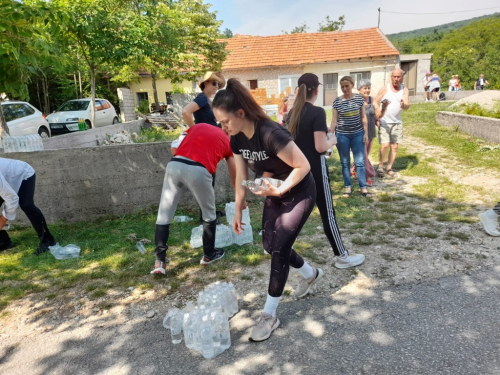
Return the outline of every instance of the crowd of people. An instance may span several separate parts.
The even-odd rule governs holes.
[[[369,198],[374,176],[396,178],[398,173],[393,169],[399,146],[403,139],[402,112],[410,107],[408,89],[402,84],[403,70],[394,69],[388,84],[381,88],[375,97],[371,97],[371,82],[365,78],[357,83],[358,94],[353,92],[355,83],[352,77],[346,75],[339,80],[342,93],[332,104],[332,120],[328,127],[325,109],[314,105],[320,92],[318,76],[307,72],[298,79],[293,108],[282,110],[281,126],[270,118],[243,84],[236,79],[225,80],[220,73],[208,72],[198,84],[202,92],[184,108],[183,117],[189,128],[172,145],[172,158],[166,168],[155,229],[155,263],[151,274],[162,275],[166,273],[166,257],[171,224],[180,198],[186,190],[192,193],[201,210],[203,255],[199,263],[204,266],[224,258],[224,249],[215,247],[217,219],[214,188],[215,174],[218,163],[222,160],[226,161],[235,195],[235,217],[231,228],[240,235],[244,226],[242,212],[246,208],[248,188],[241,183],[249,179],[249,170],[253,171],[256,177],[269,177],[282,182],[275,185],[264,179],[264,188],[251,190],[252,194],[265,198],[262,215],[262,241],[265,252],[271,255],[270,274],[267,297],[261,314],[250,335],[252,341],[265,341],[279,325],[277,309],[287,281],[290,267],[296,269],[302,277],[294,291],[297,298],[305,297],[314,285],[323,277],[324,271],[311,265],[293,249],[293,245],[315,206],[319,209],[325,234],[335,257],[335,267],[342,269],[359,266],[366,260],[364,254],[356,254],[345,247],[336,218],[325,152],[336,145],[340,161],[344,186],[344,198],[349,199],[353,192],[352,177],[357,178],[361,196]],[[40,210],[34,205],[35,173],[32,167],[22,161],[0,158],[0,203],[5,201],[3,213],[0,217],[0,251],[14,246],[4,228],[8,220],[14,220],[18,206],[25,212],[41,240],[36,255],[46,252],[55,242]],[[493,236],[500,236],[497,226],[500,209],[500,203],[494,208],[478,215],[487,233]],[[378,135],[380,146],[379,161],[377,169],[370,163],[369,154],[373,141]],[[429,93],[441,83],[441,77],[428,74]],[[354,157],[353,165],[350,157],[351,151]]]
[[[437,72],[433,72],[427,71],[425,75],[422,80],[422,84],[424,88],[424,94],[425,102],[430,102],[442,100],[440,95],[441,89],[442,79]],[[462,86],[461,81],[458,74],[453,74],[448,82],[448,92],[462,91]],[[474,90],[478,90],[483,91],[489,84],[489,83],[484,74],[480,74],[480,75],[476,81],[474,81]]]

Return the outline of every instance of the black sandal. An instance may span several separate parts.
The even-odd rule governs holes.
[[[385,175],[385,171],[383,167],[378,167],[377,172],[378,177],[384,177]]]
[[[372,198],[373,196],[373,194],[369,192],[361,192],[361,195],[366,198]]]
[[[350,198],[352,192],[351,191],[347,192],[347,191],[343,193],[342,197],[345,198]]]
[[[396,178],[398,177],[398,173],[396,172],[391,168],[392,169],[387,170],[387,175],[391,178]]]

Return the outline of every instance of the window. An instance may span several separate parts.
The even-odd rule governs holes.
[[[13,105],[5,104],[7,105],[2,105],[2,108],[3,112],[6,122],[8,122],[14,120],[15,120],[15,115],[13,111]]]
[[[140,102],[144,100],[149,101],[148,98],[148,93],[146,92],[139,92],[141,93],[136,93],[137,99],[137,103],[140,104]]]
[[[249,80],[250,89],[253,90],[258,88],[258,81],[256,80]]]
[[[166,99],[166,103],[168,104],[172,104],[173,100],[172,97],[172,93],[170,92],[165,92]]]
[[[101,101],[96,100],[95,103],[95,110],[98,111],[103,110],[103,106],[101,102]]]
[[[102,101],[103,107],[103,109],[107,109],[111,108],[111,104],[107,101]]]
[[[370,79],[371,77],[371,72],[351,72],[350,75],[353,79],[355,83],[353,88],[357,88],[358,82],[362,79]]]
[[[16,120],[24,117],[29,116],[35,113],[35,111],[30,105],[19,103],[14,104],[7,104],[2,106],[3,111],[6,122]]]
[[[58,111],[84,111],[88,109],[90,102],[89,100],[72,100],[74,101],[69,101],[65,103],[56,110]]]
[[[26,104],[21,105],[24,107],[25,116],[33,115],[35,112],[35,110],[30,106]]]
[[[293,93],[295,89],[298,85],[298,80],[300,76],[301,75],[292,75],[288,76],[280,76],[278,77],[279,83],[279,93],[283,92],[286,93],[286,88],[290,86],[292,93]]]

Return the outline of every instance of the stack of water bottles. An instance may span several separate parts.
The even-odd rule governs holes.
[[[222,353],[231,346],[229,318],[238,312],[238,300],[235,288],[232,283],[223,283],[217,282],[206,287],[204,291],[200,292],[198,298],[198,308],[190,303],[182,310],[175,308],[170,310],[164,319],[163,324],[166,329],[170,329],[171,333],[172,343],[177,344],[181,343],[183,339],[187,348],[196,350],[202,354],[207,359],[213,358]]]
[[[252,228],[250,224],[250,216],[248,207],[242,211],[242,221],[245,225],[242,225],[242,233],[239,235],[232,230],[232,226],[235,214],[235,202],[226,203],[225,209],[228,226],[221,224],[217,225],[215,240],[215,247],[220,248],[232,245],[234,243],[241,246],[253,242],[253,237]],[[190,241],[191,248],[197,248],[202,246],[203,225],[193,228]]]
[[[42,139],[38,134],[33,134],[29,135],[14,136],[4,135],[2,140],[3,148],[5,153],[22,152],[44,151]]]

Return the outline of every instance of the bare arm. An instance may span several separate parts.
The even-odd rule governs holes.
[[[382,105],[382,109],[380,106],[380,103],[385,94],[386,94],[387,88],[385,85],[384,87],[380,89],[377,95],[374,100],[373,105],[375,110],[375,114],[378,119],[382,118],[388,105],[391,103],[387,102]]]
[[[236,167],[234,155],[230,157],[225,159],[227,164],[230,177],[231,183],[233,187],[233,190],[235,190],[236,172]]]
[[[187,106],[183,108],[182,115],[183,119],[189,128],[195,125],[193,118],[193,113],[200,109],[200,108],[197,103],[193,102],[192,102],[187,105]]]
[[[337,143],[337,139],[335,135],[333,134],[328,137],[328,135],[323,131],[315,131],[314,134],[315,148],[318,153],[323,153]]]
[[[330,130],[334,135],[337,124],[338,118],[338,112],[334,107],[333,109],[333,114],[331,123],[330,128]]]
[[[404,90],[404,96],[401,102],[401,108],[404,110],[406,110],[410,108],[409,96],[409,92],[408,88],[405,87]]]
[[[238,234],[240,234],[242,229],[242,224],[241,220],[242,218],[242,211],[246,206],[246,187],[242,186],[242,181],[248,179],[248,169],[245,161],[241,155],[236,154],[234,155],[235,173],[235,183],[234,187],[235,191],[235,217],[233,223],[233,231]]]
[[[254,192],[254,194],[264,196],[280,196],[287,192],[301,181],[310,171],[310,164],[305,156],[295,143],[292,141],[287,144],[277,155],[280,159],[291,167],[294,168],[287,178],[279,188],[277,188],[266,182],[269,189]]]

